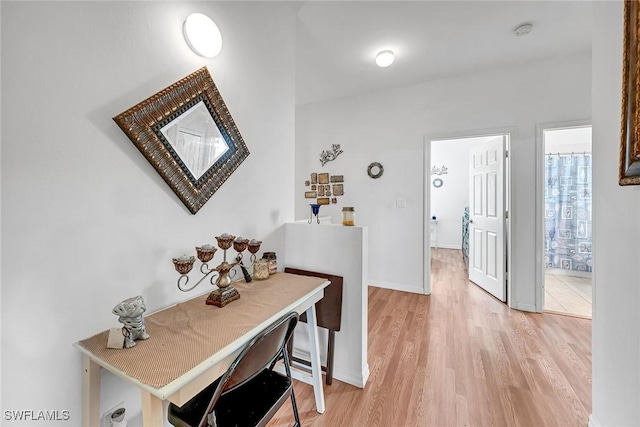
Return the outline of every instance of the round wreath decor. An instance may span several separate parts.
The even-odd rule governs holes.
[[[369,165],[367,171],[368,174],[370,178],[376,179],[382,176],[384,169],[382,165],[378,162],[374,162]],[[377,171],[373,170],[377,169]]]

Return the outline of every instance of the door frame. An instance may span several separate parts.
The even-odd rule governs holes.
[[[430,227],[431,197],[431,180],[429,175],[431,162],[431,147],[432,141],[438,141],[450,139],[459,139],[483,137],[502,135],[508,135],[506,150],[509,155],[504,168],[505,178],[505,188],[508,196],[505,204],[505,208],[509,214],[506,219],[505,238],[507,262],[505,275],[507,282],[507,305],[512,308],[512,253],[512,233],[514,218],[512,214],[512,195],[513,187],[511,179],[511,167],[513,156],[513,143],[516,132],[516,127],[508,127],[477,130],[429,134],[424,136],[423,149],[423,273],[423,292],[426,296],[431,294],[431,267],[430,263],[431,255]],[[466,165],[469,159],[465,159]]]
[[[592,121],[587,119],[569,121],[540,123],[536,125],[535,155],[536,165],[536,193],[535,244],[535,312],[542,313],[544,309],[544,283],[545,274],[544,251],[545,216],[544,201],[545,173],[544,162],[545,154],[544,131],[554,129],[566,129],[575,128],[592,127]]]

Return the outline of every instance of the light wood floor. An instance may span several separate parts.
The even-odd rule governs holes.
[[[303,426],[360,427],[378,426],[393,427],[409,426],[432,427],[465,426],[537,426],[587,427],[591,406],[591,320],[552,314],[533,314],[512,310],[467,280],[460,251],[447,249],[432,250],[432,296],[426,296],[375,288],[369,288],[369,349],[368,360],[371,373],[365,390],[334,380],[333,385],[325,387],[326,411],[322,416],[315,412],[312,387],[296,381],[295,390]],[[285,404],[269,426],[293,425],[290,404]]]
[[[578,316],[591,319],[592,315],[592,291],[591,278],[578,277],[561,274],[554,274],[546,272],[545,277],[545,292],[544,309],[545,311]]]

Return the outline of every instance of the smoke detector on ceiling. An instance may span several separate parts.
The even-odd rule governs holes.
[[[525,24],[520,25],[514,29],[514,34],[517,36],[523,36],[531,32],[533,25],[529,23],[525,23]]]

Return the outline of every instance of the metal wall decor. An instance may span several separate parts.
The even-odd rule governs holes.
[[[369,176],[370,177],[374,179],[381,177],[384,171],[384,169],[382,165],[378,162],[372,162],[368,167],[367,172]]]
[[[119,115],[113,119],[156,170],[189,210],[192,214],[196,213],[249,155],[249,151],[207,69],[203,67]]]
[[[323,150],[321,154],[320,155],[320,161],[322,166],[324,166],[327,162],[335,160],[343,151],[340,147],[340,144],[332,144],[332,146],[331,150]]]
[[[621,137],[619,159],[619,185],[640,185],[640,76],[638,66],[639,41],[637,36],[640,29],[640,5],[635,1],[624,1],[624,8],[623,77],[622,100]]]
[[[434,187],[438,188],[442,187],[443,183],[442,179],[438,178],[435,178],[432,183]]]
[[[442,167],[433,166],[431,171],[431,175],[439,175],[448,174],[448,168],[443,165]]]

